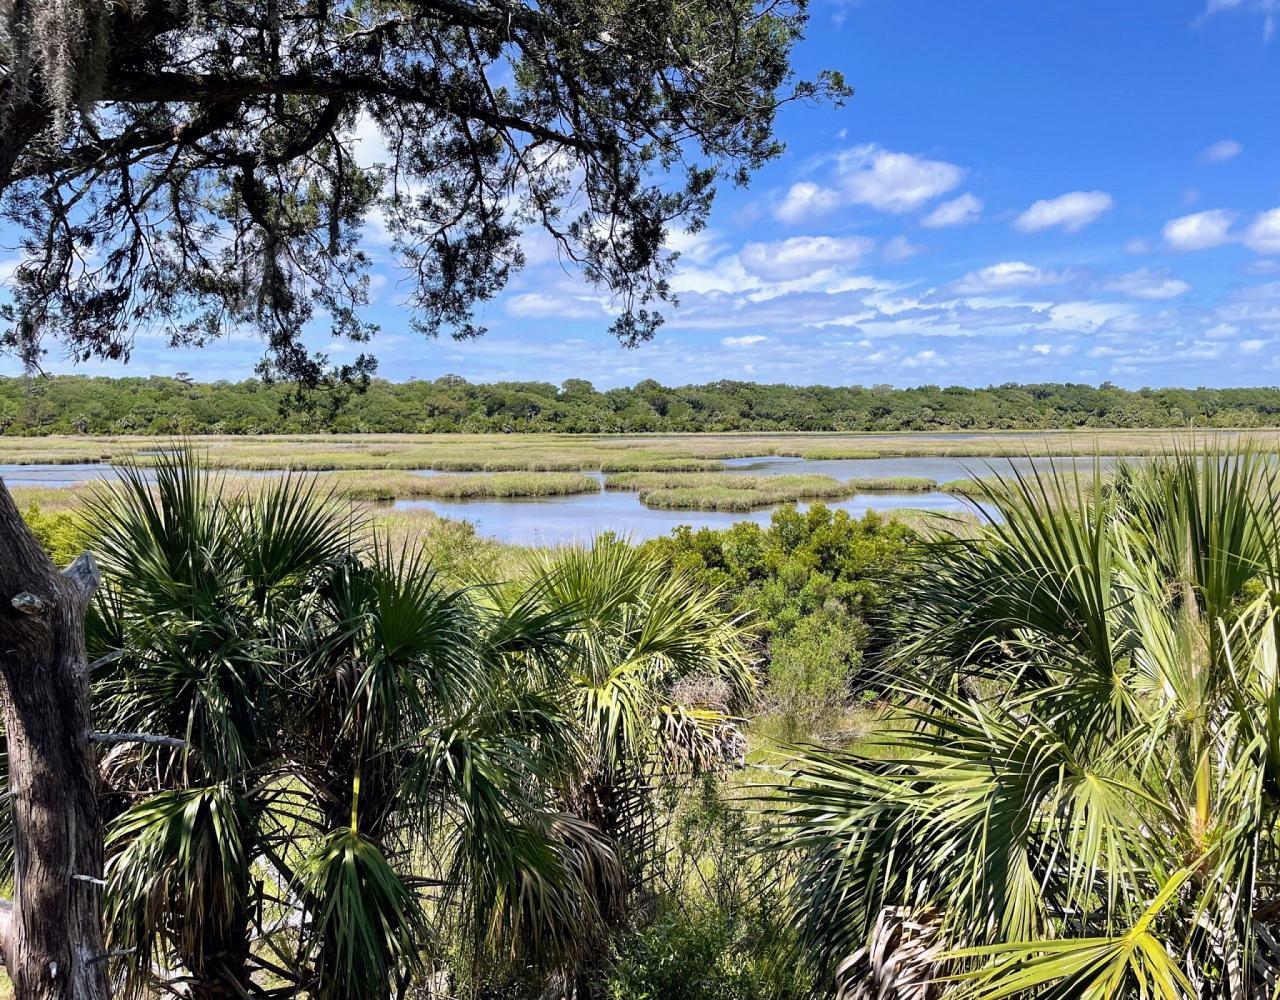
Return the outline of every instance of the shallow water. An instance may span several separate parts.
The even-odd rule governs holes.
[[[0,464],[0,476],[8,487],[30,486],[51,487],[68,487],[85,482],[118,479],[118,473],[112,465],[104,463],[86,463],[82,464]]]
[[[724,528],[743,520],[767,525],[774,508],[764,508],[749,512],[713,512],[646,509],[641,503],[637,492],[602,490],[597,493],[560,497],[458,500],[406,499],[395,502],[396,509],[425,509],[445,517],[471,521],[482,535],[517,544],[546,545],[586,542],[607,530],[637,540],[667,535],[677,526]],[[823,460],[776,457],[736,459],[725,462],[728,471],[761,475],[808,473],[826,475],[839,479],[871,477],[919,477],[942,481],[1048,468],[1054,462],[1061,471],[1077,463],[1082,470],[1090,470],[1094,460],[1044,457],[1007,459],[921,456],[892,458]],[[972,512],[975,506],[958,495],[933,491],[861,493],[844,500],[825,502],[828,507],[860,516],[871,510],[915,509],[947,513]],[[0,465],[0,475],[9,486],[68,487],[82,482],[112,480],[119,475],[114,467],[106,463],[70,465]],[[224,470],[229,475],[272,475],[271,471]],[[413,471],[423,475],[448,474],[426,469]],[[1109,457],[1100,460],[1107,466],[1117,460]],[[592,473],[603,485],[604,475]]]
[[[395,509],[427,509],[443,517],[471,521],[481,535],[514,544],[547,545],[586,543],[602,532],[609,531],[636,541],[668,535],[677,525],[722,529],[745,520],[767,526],[775,508],[764,508],[749,512],[720,512],[649,509],[641,504],[637,492],[603,491],[599,493],[563,497],[453,501],[447,500],[407,499],[394,502]],[[844,500],[823,502],[829,508],[846,510],[859,517],[871,510],[915,509],[954,513],[974,510],[973,505],[952,494],[931,492],[927,493],[863,493]],[[799,503],[799,510],[808,509],[808,503]]]

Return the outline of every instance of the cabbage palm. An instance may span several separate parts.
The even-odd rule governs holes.
[[[627,542],[603,535],[593,547],[565,548],[534,557],[534,568],[541,581],[541,605],[550,611],[577,617],[567,636],[567,698],[586,738],[586,763],[572,796],[574,809],[616,840],[624,851],[633,877],[652,855],[648,842],[650,779],[656,770],[685,769],[719,762],[736,737],[730,712],[747,707],[755,696],[755,677],[748,655],[748,628],[739,612],[727,610],[724,592],[705,588]],[[714,696],[681,697],[680,683],[699,679]]]
[[[975,533],[930,539],[903,619],[902,654],[891,676],[897,704],[882,729],[850,750],[799,749],[792,777],[778,792],[781,847],[800,851],[802,873],[795,886],[796,919],[846,996],[1002,998],[1274,997],[1280,965],[1276,820],[1280,817],[1280,499],[1274,463],[1245,450],[1221,455],[1213,450],[1122,468],[1101,488],[1092,476],[1060,470],[1004,478],[991,499],[999,513]]]
[[[558,704],[569,614],[544,607],[536,592],[511,597],[447,588],[418,554],[358,543],[359,523],[305,480],[284,480],[248,497],[232,495],[184,455],[160,459],[152,483],[136,470],[91,506],[90,522],[106,583],[90,632],[90,647],[102,664],[95,682],[99,717],[121,732],[151,734],[150,741],[121,743],[103,762],[116,802],[108,842],[108,920],[113,948],[126,954],[127,984],[139,990],[155,977],[184,980],[195,997],[253,996],[264,974],[286,981],[292,991],[323,998],[387,996],[421,972],[439,931],[465,926],[487,955],[564,960],[574,937],[600,924],[599,902],[617,881],[615,858],[603,838],[557,811],[567,775],[577,771],[577,729]]]

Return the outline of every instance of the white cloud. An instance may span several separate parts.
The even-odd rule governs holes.
[[[1174,298],[1190,290],[1191,286],[1186,282],[1145,268],[1121,275],[1107,282],[1104,286],[1106,290],[1120,293],[1138,298],[1152,300],[1161,300]]]
[[[1263,254],[1280,254],[1280,207],[1259,214],[1253,221],[1246,232],[1244,238],[1245,245],[1256,252]]]
[[[1112,207],[1114,202],[1110,194],[1097,190],[1070,192],[1051,199],[1043,199],[1035,202],[1015,220],[1014,227],[1024,232],[1035,232],[1054,227],[1059,227],[1069,233],[1076,233],[1098,218]]]
[[[1203,150],[1201,154],[1201,159],[1206,162],[1213,163],[1225,162],[1239,155],[1243,150],[1242,144],[1235,140],[1229,139],[1224,139],[1213,143]]]
[[[375,120],[369,114],[362,112],[357,118],[349,137],[351,141],[351,153],[359,166],[367,169],[376,165],[390,163],[393,159],[380,128]]]
[[[773,242],[753,242],[745,245],[739,255],[742,265],[749,273],[771,280],[786,280],[799,278],[829,267],[855,264],[874,248],[874,241],[865,237],[800,236]]]
[[[668,232],[665,241],[667,249],[680,255],[680,260],[698,263],[706,263],[724,249],[719,239],[708,229],[702,229],[695,233],[684,229],[676,229]]]
[[[1034,344],[1031,349],[1034,353],[1042,355],[1047,355],[1051,353],[1051,345],[1047,344]]]
[[[1206,18],[1218,13],[1236,11],[1255,11],[1263,14],[1263,39],[1268,42],[1274,35],[1276,27],[1276,18],[1280,10],[1280,0],[1209,0],[1202,16]]]
[[[769,338],[763,335],[745,335],[741,336],[729,336],[722,338],[720,342],[723,346],[730,347],[748,347],[765,341]]]
[[[565,296],[536,292],[512,295],[505,301],[505,311],[512,316],[536,318],[583,319],[594,319],[603,317],[605,313],[600,304],[580,297]]]
[[[840,196],[838,192],[812,182],[802,181],[792,185],[783,200],[773,210],[774,217],[781,222],[793,224],[830,212],[840,204]]]
[[[1257,352],[1265,346],[1266,341],[1261,339],[1251,339],[1240,342],[1239,346],[1240,350],[1249,353]]]
[[[983,201],[970,193],[965,193],[954,199],[944,202],[921,220],[921,225],[930,228],[939,228],[963,225],[977,221],[983,211],[984,205]]]
[[[1235,216],[1232,212],[1220,209],[1200,212],[1176,218],[1166,223],[1162,231],[1166,244],[1175,250],[1190,251],[1212,248],[1226,243],[1230,238],[1229,231]]]
[[[945,367],[945,363],[934,350],[922,350],[902,361],[902,365],[906,368],[929,367]]]
[[[1068,276],[1059,272],[1047,271],[1025,262],[1012,261],[998,263],[966,275],[953,285],[954,289],[963,294],[978,294],[1007,291],[1056,284],[1068,280]]]
[[[957,186],[965,175],[964,169],[954,164],[885,149],[875,144],[864,144],[835,155],[832,174],[821,183],[807,179],[793,183],[772,209],[773,217],[782,223],[793,224],[824,217],[843,205],[865,205],[882,212],[900,214],[914,210]]]
[[[887,241],[881,252],[882,257],[887,261],[896,262],[907,259],[920,253],[923,248],[918,245],[912,244],[904,235],[898,235]]]
[[[1150,253],[1151,247],[1148,241],[1144,239],[1135,237],[1129,240],[1124,244],[1123,248],[1126,253],[1137,255],[1141,255]]]
[[[890,151],[873,144],[866,144],[840,154],[837,160],[838,181],[848,202],[869,206],[883,212],[899,214],[915,210],[934,198],[955,188],[963,179],[965,172],[961,167],[944,161],[926,159],[906,153]]]

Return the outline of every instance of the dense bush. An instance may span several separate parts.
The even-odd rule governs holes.
[[[745,521],[723,531],[680,527],[670,536],[645,545],[680,570],[733,595],[750,609],[761,639],[768,706],[786,738],[820,732],[836,723],[841,709],[858,688],[865,657],[877,653],[884,639],[870,625],[891,610],[895,596],[912,569],[908,555],[914,533],[899,521],[871,513],[860,519],[818,504],[801,513],[793,505],[776,510],[767,528]]]
[[[659,882],[655,918],[618,939],[600,990],[608,1000],[798,1000],[810,996],[811,972],[798,948],[785,916],[786,871],[754,851],[748,816],[730,800],[737,792],[709,774],[679,804],[669,829],[671,841]]]
[[[44,549],[48,552],[57,566],[66,566],[85,550],[86,532],[83,517],[74,511],[43,511],[37,503],[32,503],[22,513],[23,518]]]

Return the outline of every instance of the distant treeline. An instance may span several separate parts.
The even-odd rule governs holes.
[[[1109,384],[1009,384],[979,389],[930,386],[914,388],[797,386],[729,381],[670,388],[648,379],[630,388],[596,390],[588,381],[471,383],[457,376],[406,382],[373,381],[363,393],[345,392],[341,398],[314,397],[305,405],[292,404],[289,387],[255,381],[200,383],[180,377],[121,378],[62,376],[0,379],[0,432],[9,435],[80,434],[253,434],[279,432],[533,432],[860,431],[1106,427],[1131,428],[1205,426],[1280,427],[1280,388],[1124,390]]]

